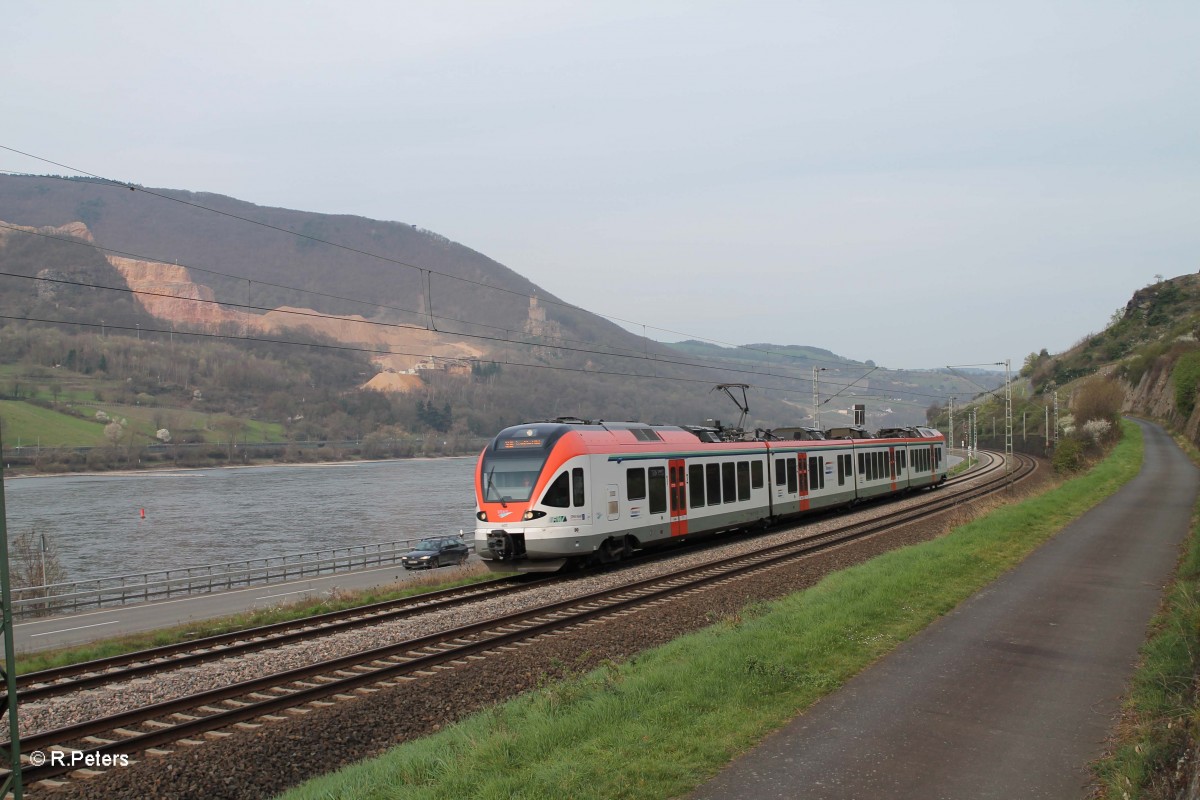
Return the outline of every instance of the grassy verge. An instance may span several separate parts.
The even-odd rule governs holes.
[[[479,566],[476,572],[468,576],[449,579],[438,576],[423,576],[392,587],[360,592],[339,592],[336,596],[318,600],[314,599],[150,632],[105,640],[84,646],[31,654],[18,654],[17,673],[21,674],[118,655],[279,622],[303,619],[324,613],[413,596],[434,591],[488,581],[498,577]]]
[[[554,684],[480,714],[435,735],[397,747],[385,755],[313,781],[284,795],[287,800],[322,798],[661,798],[684,794],[717,772],[724,764],[1022,560],[1033,549],[1135,475],[1141,465],[1141,430],[1126,422],[1124,439],[1106,460],[1087,473],[1027,502],[1003,507],[936,540],[883,555],[866,564],[833,574],[811,589],[777,602],[756,604],[740,616],[647,653],[626,664],[612,664],[577,679]]]
[[[1200,500],[1193,513],[1191,534],[1175,579],[1151,628],[1151,635],[1143,647],[1139,666],[1125,700],[1122,724],[1107,756],[1092,766],[1101,791],[1098,796],[1112,800],[1175,797],[1172,787],[1182,776],[1178,771],[1189,748],[1200,738],[1200,699],[1196,694],[1196,675],[1200,673]],[[1200,464],[1200,452],[1177,436],[1177,440],[1194,462]]]
[[[4,448],[9,449],[17,448],[18,442],[22,447],[99,446],[106,442],[103,425],[94,421],[70,416],[21,401],[0,400],[0,417],[3,421]]]

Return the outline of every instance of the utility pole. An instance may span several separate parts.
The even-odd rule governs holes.
[[[0,717],[7,711],[9,728],[9,746],[6,752],[0,747],[0,756],[8,759],[9,774],[0,787],[0,798],[11,793],[16,800],[23,800],[22,768],[20,758],[20,733],[18,719],[18,699],[16,681],[16,660],[14,646],[11,595],[11,580],[8,555],[9,551],[4,498],[3,464],[0,458],[0,620],[3,636],[4,656],[2,673],[5,695]],[[2,435],[0,435],[0,452],[2,452]]]
[[[949,417],[949,445],[952,449],[955,441],[954,434],[954,398],[952,395],[949,399],[948,409]]]
[[[1013,463],[1013,426],[1012,401],[1011,359],[1006,359],[1004,363],[1005,369],[1005,388],[1006,418],[1005,448],[1006,470],[1006,476],[1011,474]]]
[[[813,373],[812,381],[813,385],[813,396],[814,414],[816,421],[816,427],[821,430],[819,393],[818,376],[818,371],[825,371],[829,368],[819,368],[814,365],[812,369]]]
[[[1044,406],[1045,415],[1044,430],[1045,449],[1048,454],[1050,444],[1050,405]]]
[[[969,458],[968,456],[969,464],[973,464],[977,457],[977,408],[972,408],[970,414],[970,429],[967,437]]]
[[[1056,388],[1053,397],[1054,420],[1053,441],[1056,447],[1059,439],[1059,411],[1058,392]]]

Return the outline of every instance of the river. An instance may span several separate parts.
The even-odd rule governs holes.
[[[54,543],[69,581],[84,579],[419,537],[454,534],[474,527],[473,469],[475,457],[306,465],[155,471],[133,474],[9,478],[5,483],[9,538],[32,529]]]

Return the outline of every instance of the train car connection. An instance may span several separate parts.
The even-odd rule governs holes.
[[[792,428],[733,437],[719,428],[562,419],[511,426],[500,432],[481,453],[476,470],[476,520],[473,551],[497,571],[554,572],[569,564],[612,563],[636,551],[733,530],[760,527],[818,510],[939,485],[947,476],[944,435],[929,427],[891,428],[870,436],[855,428],[847,438],[822,438],[812,429]]]

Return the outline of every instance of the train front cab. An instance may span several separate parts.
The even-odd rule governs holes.
[[[597,500],[590,478],[589,460],[579,433],[565,424],[537,423],[504,429],[480,455],[476,476],[477,521],[473,548],[491,569],[506,571],[556,571],[574,557],[590,555],[605,537],[594,530],[594,515],[589,506]]]

